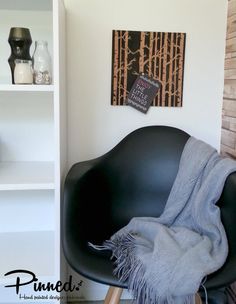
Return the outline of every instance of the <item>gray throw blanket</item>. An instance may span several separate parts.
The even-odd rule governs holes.
[[[186,144],[181,157],[178,173],[172,188],[163,213],[159,218],[142,217],[132,219],[129,224],[113,235],[110,240],[105,241],[104,246],[98,246],[90,245],[98,249],[110,249],[116,259],[115,264],[115,274],[123,281],[127,280],[129,289],[134,295],[135,303],[142,304],[190,304],[195,303],[194,295],[198,290],[204,277],[220,268],[225,262],[228,252],[227,238],[220,217],[220,210],[215,204],[220,197],[226,179],[229,174],[236,170],[236,162],[228,158],[222,158],[210,145],[191,137]]]

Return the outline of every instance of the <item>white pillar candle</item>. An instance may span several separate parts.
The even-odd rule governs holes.
[[[15,84],[32,84],[33,82],[33,74],[31,65],[31,61],[25,60],[17,60],[15,61],[14,78]]]

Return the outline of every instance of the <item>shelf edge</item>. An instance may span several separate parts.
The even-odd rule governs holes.
[[[55,190],[55,184],[53,183],[48,183],[44,184],[0,184],[0,191],[10,191],[27,190]]]
[[[53,92],[54,90],[54,85],[22,85],[0,84],[0,92]]]

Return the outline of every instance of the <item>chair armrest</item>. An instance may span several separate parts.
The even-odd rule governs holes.
[[[81,191],[83,182],[83,177],[98,163],[100,158],[90,160],[76,163],[72,166],[67,175],[65,180],[64,189],[64,193],[62,209],[62,221],[61,219],[62,227],[62,245],[66,256],[68,247],[74,242],[75,237],[79,232],[77,222],[79,226],[77,219],[77,207],[79,204],[78,199],[78,195]]]
[[[214,288],[218,288],[226,286],[236,281],[236,230],[235,226],[236,220],[236,171],[235,173],[230,174],[227,179],[220,199],[218,203],[221,210],[221,216],[222,222],[224,226],[228,240],[229,246],[229,253],[226,261],[222,268],[217,271],[209,276],[205,286],[210,289]]]

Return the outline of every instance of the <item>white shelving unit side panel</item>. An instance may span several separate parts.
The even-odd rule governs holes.
[[[56,236],[55,234],[56,248],[56,254],[58,257],[55,262],[56,262],[57,276],[63,280],[66,276],[66,265],[61,245],[60,216],[62,200],[63,199],[62,195],[64,179],[67,169],[67,114],[66,99],[67,95],[66,86],[66,53],[65,49],[66,41],[65,25],[66,19],[64,4],[62,0],[53,0],[53,27],[55,51],[54,54],[54,84],[55,88],[54,99],[55,127],[55,145],[57,148],[55,152],[55,204]]]

